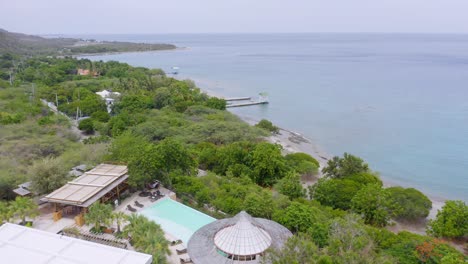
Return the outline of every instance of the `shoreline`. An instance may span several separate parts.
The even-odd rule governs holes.
[[[322,177],[321,169],[327,165],[328,160],[334,156],[334,155],[327,153],[318,143],[311,140],[302,134],[285,128],[279,127],[280,131],[279,133],[265,138],[269,142],[281,145],[286,153],[291,153],[302,152],[310,155],[318,161],[320,165],[319,171],[317,175],[317,179]],[[429,194],[423,193],[425,195],[432,201],[432,208],[426,220],[434,219],[436,217],[437,213],[443,206],[447,200],[447,199],[440,197],[436,197]],[[398,230],[408,230],[415,233],[424,234],[426,225],[419,223],[411,224],[396,222],[395,229]],[[225,98],[225,96],[215,91],[211,88],[206,86],[208,83],[198,79],[191,78],[189,79],[195,82],[200,90],[210,96]],[[379,177],[382,181],[385,188],[398,186],[405,188],[414,188],[410,186],[401,186],[400,184],[384,178],[386,177],[379,174]],[[259,122],[261,120],[256,120],[250,117],[234,114],[243,121],[252,126]],[[316,180],[303,182],[304,187],[314,184]],[[186,78],[177,78],[183,76],[178,76],[174,78],[181,80],[188,79],[188,76],[184,76]],[[198,84],[202,84],[199,87]]]
[[[67,55],[65,56],[70,56],[75,58],[86,57],[103,56],[112,55],[116,55],[130,53],[140,53],[159,52],[176,51],[183,50],[187,50],[190,48],[186,47],[176,47],[172,49],[167,49],[149,50],[145,50],[125,51],[106,52],[102,53],[80,53]]]

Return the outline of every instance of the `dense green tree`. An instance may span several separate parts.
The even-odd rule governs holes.
[[[220,110],[225,110],[226,108],[226,101],[223,99],[218,98],[214,97],[210,97],[205,103],[207,107]]]
[[[117,137],[113,140],[111,145],[109,148],[109,159],[115,161],[128,162],[136,157],[140,151],[146,147],[150,142],[142,136],[136,135],[130,132],[126,132],[121,135]]]
[[[375,246],[373,240],[366,231],[363,224],[361,223],[360,218],[354,215],[348,215],[343,219],[337,219],[331,223],[331,227],[329,240],[328,253],[332,258],[334,263],[383,263],[396,263],[393,259],[388,257],[377,255],[374,250]]]
[[[12,199],[16,196],[15,195],[12,190],[14,189],[16,185],[15,186],[16,176],[12,175],[5,174],[0,177],[0,200],[8,200]]]
[[[376,184],[369,184],[358,191],[352,200],[352,209],[363,217],[366,224],[368,224],[380,227],[386,226],[388,222],[393,216],[397,215],[400,209],[396,203],[392,200],[388,191],[380,186]]]
[[[169,89],[165,87],[161,87],[154,92],[154,107],[157,109],[161,109],[164,107],[173,105],[173,101],[171,93]]]
[[[330,229],[330,225],[332,224],[328,221],[324,221],[326,222],[316,222],[311,225],[307,231],[306,234],[310,236],[311,240],[318,246],[322,248],[326,247],[328,244]]]
[[[299,153],[295,153],[287,154],[285,157],[286,165],[290,167],[293,171],[294,170],[302,175],[309,175],[316,174],[318,170],[319,166],[319,162],[311,156],[305,153],[303,153],[297,152]]]
[[[139,150],[134,156],[132,156],[128,164],[129,175],[129,184],[136,187],[144,187],[146,183],[151,181],[157,179],[167,184],[168,180],[161,170],[164,165],[160,156],[160,154],[154,144],[148,144],[143,146]]]
[[[92,118],[87,118],[79,122],[79,124],[78,128],[83,131],[87,134],[91,134],[94,133],[94,128],[95,130],[94,123],[94,122]]]
[[[154,106],[151,98],[146,96],[140,95],[127,95],[122,97],[122,99],[118,102],[114,104],[113,110],[115,113],[119,113],[123,110],[124,110],[130,113],[135,113],[143,111],[143,110],[152,108]]]
[[[444,206],[439,210],[435,219],[429,222],[427,231],[435,236],[440,237],[455,238],[459,238],[468,236],[468,207],[463,201],[458,200],[454,201],[446,201]]]
[[[300,180],[300,176],[294,171],[290,171],[281,179],[280,179],[276,185],[276,189],[281,193],[287,196],[292,200],[305,197],[305,190],[302,185]]]
[[[285,209],[276,211],[273,217],[274,220],[282,224],[290,230],[294,232],[305,232],[316,222],[322,222],[327,220],[327,217],[317,208],[303,203],[297,202],[293,202]]]
[[[268,143],[260,143],[256,145],[254,150],[252,154],[252,165],[253,169],[252,178],[256,183],[262,186],[272,186],[277,180],[282,178],[286,172],[286,168],[283,157],[280,150],[279,146]]]
[[[272,197],[271,192],[265,191],[263,190],[259,192],[252,192],[246,195],[244,203],[244,210],[254,217],[266,218],[270,219],[272,216],[274,208],[272,207],[273,201]]]
[[[10,209],[9,203],[5,201],[1,200],[0,201],[0,225],[4,223],[5,222],[9,222],[13,215],[13,213]]]
[[[343,158],[338,157],[336,156],[329,160],[326,167],[322,169],[322,171],[326,177],[333,178],[342,178],[361,173],[369,172],[369,168],[367,164],[360,158],[344,152]]]
[[[96,202],[89,207],[89,211],[85,214],[84,218],[87,223],[93,224],[93,228],[94,232],[101,233],[101,225],[107,225],[111,223],[112,217],[112,211],[113,209],[111,205],[107,204]]]
[[[156,151],[160,160],[163,165],[161,169],[167,174],[175,170],[180,170],[184,173],[189,175],[194,173],[194,169],[196,168],[196,163],[194,158],[187,148],[178,140],[171,138],[166,138],[158,143],[156,147]]]
[[[232,166],[237,164],[241,164],[250,167],[252,166],[252,157],[251,153],[255,147],[255,144],[248,142],[243,141],[241,142],[236,142],[222,147],[218,149],[217,154],[217,163],[213,168],[216,173],[222,174],[226,174],[227,170]]]
[[[380,186],[384,185],[383,184],[379,177],[376,174],[367,172],[362,172],[364,173],[360,173],[356,174],[346,177],[347,180],[349,180],[353,181],[362,185],[362,186],[370,184],[376,184]]]
[[[346,210],[350,209],[352,205],[351,201],[353,198],[362,187],[362,185],[351,180],[345,179],[334,179],[322,178],[315,184],[309,188],[309,192],[312,199],[319,201],[323,205],[330,206],[333,208]]]
[[[413,188],[391,187],[386,189],[389,193],[390,197],[401,209],[396,216],[398,219],[403,220],[414,221],[423,219],[427,217],[432,207],[432,203],[429,198],[419,191]]]
[[[59,188],[67,182],[67,169],[64,167],[62,159],[50,157],[45,158],[37,161],[30,167],[29,174],[32,186],[33,191],[38,194],[46,194],[51,192]]]
[[[217,148],[213,143],[205,142],[201,142],[194,147],[196,153],[197,153],[199,168],[203,170],[213,170],[214,166],[218,163]]]
[[[331,264],[333,263],[330,257],[321,252],[317,246],[309,238],[306,234],[300,233],[294,236],[293,236],[287,240],[285,244],[281,250],[275,249],[271,249],[267,250],[265,254],[265,258],[263,258],[261,263],[265,264],[269,263],[278,264]]]
[[[109,121],[110,117],[109,113],[106,111],[97,111],[91,114],[91,118],[100,122],[104,122],[105,123]]]
[[[153,144],[147,144],[142,146],[134,156],[130,158],[129,167],[130,176],[129,183],[133,185],[142,187],[145,184],[153,180],[157,179],[165,183],[169,183],[169,173],[176,171],[179,171],[188,175],[193,174],[196,167],[196,163],[194,158],[187,148],[178,141],[170,137],[159,142],[157,145]]]

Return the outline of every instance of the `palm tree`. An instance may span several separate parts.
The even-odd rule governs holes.
[[[159,225],[143,216],[141,215],[133,214],[127,217],[129,224],[125,226],[123,230],[123,234],[127,236],[130,235],[131,239],[132,246],[139,251],[147,253],[153,255],[153,259],[154,263],[167,263],[166,259],[166,255],[170,254],[169,246],[169,242],[165,239],[164,233]]]
[[[113,220],[114,220],[117,226],[117,233],[121,233],[121,227],[123,223],[127,222],[127,215],[124,213],[120,211],[116,212],[114,212],[112,216],[113,216]]]
[[[89,207],[89,212],[85,214],[84,219],[85,217],[85,221],[90,223],[94,225],[93,229],[97,232],[101,232],[101,225],[104,224],[109,224],[112,218],[112,206],[108,204],[104,204],[97,202],[99,203],[95,203]]]
[[[37,205],[32,199],[18,196],[10,205],[11,214],[16,218],[18,218],[22,220],[22,224],[26,224],[26,218],[28,217],[33,218],[39,215],[38,207]]]

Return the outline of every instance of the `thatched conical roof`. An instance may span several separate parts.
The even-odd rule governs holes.
[[[253,255],[261,253],[270,247],[271,243],[271,236],[249,215],[243,211],[235,217],[237,221],[234,225],[225,227],[217,232],[214,237],[214,243],[218,249],[226,253],[234,255]]]
[[[218,220],[204,226],[195,232],[190,239],[187,246],[188,253],[194,264],[230,264],[234,263],[253,264],[260,263],[262,253],[269,248],[281,248],[284,243],[292,234],[288,229],[273,221],[261,218],[254,218],[245,212],[241,212],[234,217]],[[244,256],[251,260],[245,260]]]

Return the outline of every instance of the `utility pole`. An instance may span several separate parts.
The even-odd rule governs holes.
[[[35,85],[36,84],[32,83],[31,92],[29,97],[30,103],[31,104],[32,104],[35,94]]]

